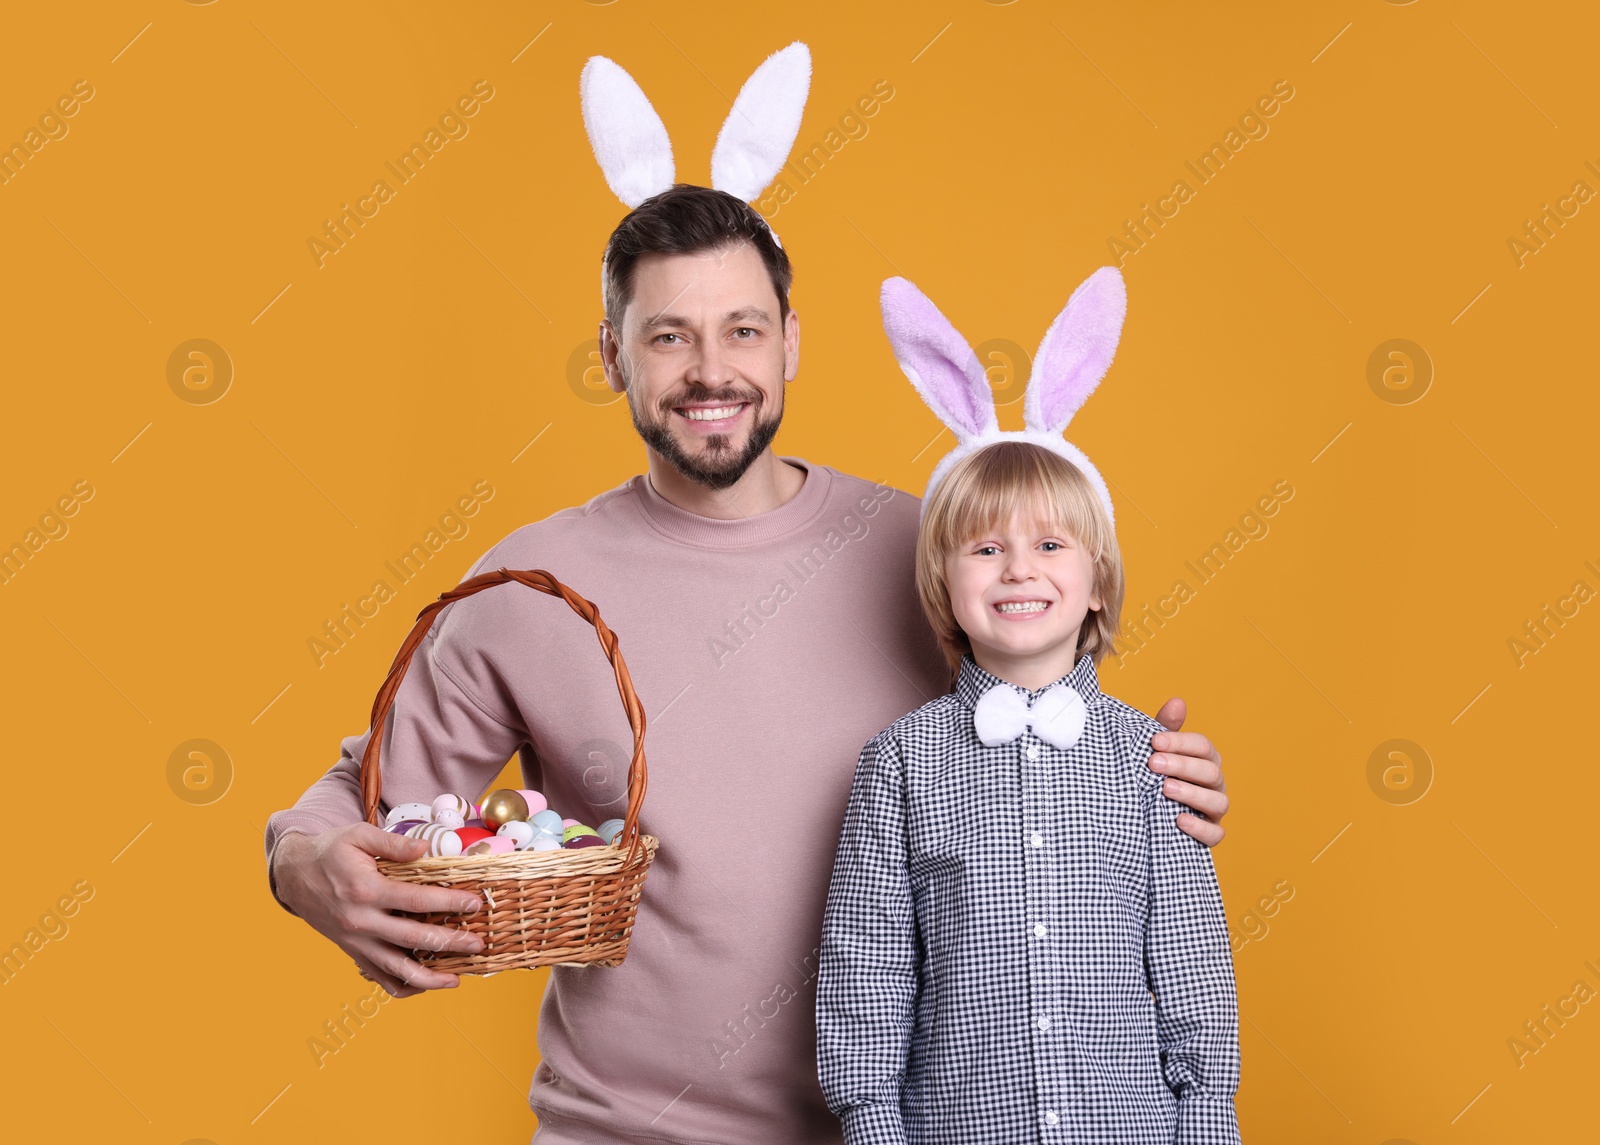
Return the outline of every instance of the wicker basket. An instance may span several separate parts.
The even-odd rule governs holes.
[[[411,956],[430,969],[457,974],[491,974],[506,970],[551,965],[613,967],[625,958],[645,877],[659,842],[638,830],[638,818],[646,787],[647,769],[643,747],[645,716],[614,634],[601,619],[597,608],[543,570],[500,569],[468,579],[425,608],[402,646],[375,700],[371,725],[374,730],[362,759],[361,784],[366,821],[381,826],[378,808],[382,789],[379,751],[386,720],[409,662],[438,614],[448,603],[511,580],[561,599],[595,627],[601,646],[614,669],[619,694],[634,734],[628,777],[628,801],[623,830],[611,845],[482,856],[425,857],[407,863],[378,859],[378,872],[394,879],[478,893],[485,904],[476,914],[395,912],[409,918],[478,934],[485,946],[479,954],[417,950]]]

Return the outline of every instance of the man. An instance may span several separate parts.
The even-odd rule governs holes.
[[[839,1142],[839,1125],[823,1103],[815,1068],[814,981],[826,887],[856,759],[863,743],[900,715],[950,688],[949,673],[919,607],[912,573],[918,499],[770,449],[799,357],[799,316],[787,306],[792,267],[759,215],[732,194],[680,184],[643,202],[619,224],[607,247],[602,360],[647,446],[648,474],[508,535],[469,570],[544,568],[597,604],[618,636],[648,718],[649,788],[640,827],[660,839],[625,964],[611,969],[553,968],[539,1021],[540,1062],[529,1095],[542,1145],[642,1142]],[[591,824],[623,812],[630,732],[593,632],[559,600],[507,584],[449,605],[417,652],[397,696],[383,748],[384,808],[449,792],[477,796],[516,751],[527,786],[541,790],[560,813]],[[371,731],[343,740],[341,760],[265,831],[271,884],[281,903],[337,944],[396,997],[459,984],[408,957],[407,949],[476,950],[478,939],[388,912],[475,910],[476,895],[391,881],[377,873],[373,858],[416,859],[425,846],[362,823],[358,774]],[[1167,701],[1152,766],[1168,773],[1168,793],[1207,817],[1182,816],[1182,829],[1214,845],[1227,807],[1218,754],[1202,735],[1181,732],[1183,703]]]

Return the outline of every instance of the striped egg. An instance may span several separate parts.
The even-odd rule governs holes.
[[[451,811],[460,816],[463,821],[473,816],[473,805],[465,798],[452,793],[440,794],[433,802],[432,807],[436,821],[440,812]]]
[[[388,812],[385,819],[385,828],[391,827],[400,822],[408,820],[414,820],[428,822],[432,820],[432,809],[429,804],[423,803],[411,802],[397,805]]]
[[[431,823],[424,823],[410,829],[405,833],[406,837],[422,839],[428,843],[428,855],[434,857],[459,855],[462,851],[462,841],[455,831],[442,825]]]

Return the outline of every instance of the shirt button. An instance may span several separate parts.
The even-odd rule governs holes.
[[[1037,923],[1032,927],[1034,936],[1041,938],[1045,937],[1047,930],[1044,924],[1040,923]]]
[[[1037,1019],[1036,1025],[1040,1031],[1047,1031],[1050,1027],[1050,1020],[1046,1017],[1041,1017]]]
[[[1055,1126],[1059,1120],[1058,1116],[1053,1110],[1045,1112],[1044,1119],[1047,1126]]]
[[[1038,749],[1030,746],[1026,750],[1025,754],[1027,759],[1034,761],[1038,759],[1040,754]]]
[[[1035,832],[1030,837],[1029,841],[1031,845],[1036,848],[1042,847],[1043,843],[1043,839],[1040,833]]]

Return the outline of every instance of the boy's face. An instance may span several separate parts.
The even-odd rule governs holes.
[[[602,322],[602,357],[612,389],[626,393],[635,426],[648,445],[684,476],[714,490],[731,486],[770,444],[782,419],[785,382],[794,378],[798,360],[798,316],[791,310],[783,323],[778,322],[778,298],[759,253],[747,242],[704,253],[644,256],[634,267],[632,297],[624,312],[620,332]]]
[[[1018,514],[998,529],[970,540],[946,557],[945,570],[955,620],[970,641],[980,666],[1003,675],[1024,665],[1052,665],[1051,680],[1067,673],[1073,667],[1079,630],[1089,610],[1101,608],[1101,598],[1095,590],[1092,555],[1063,528],[1053,524],[1042,524]]]

